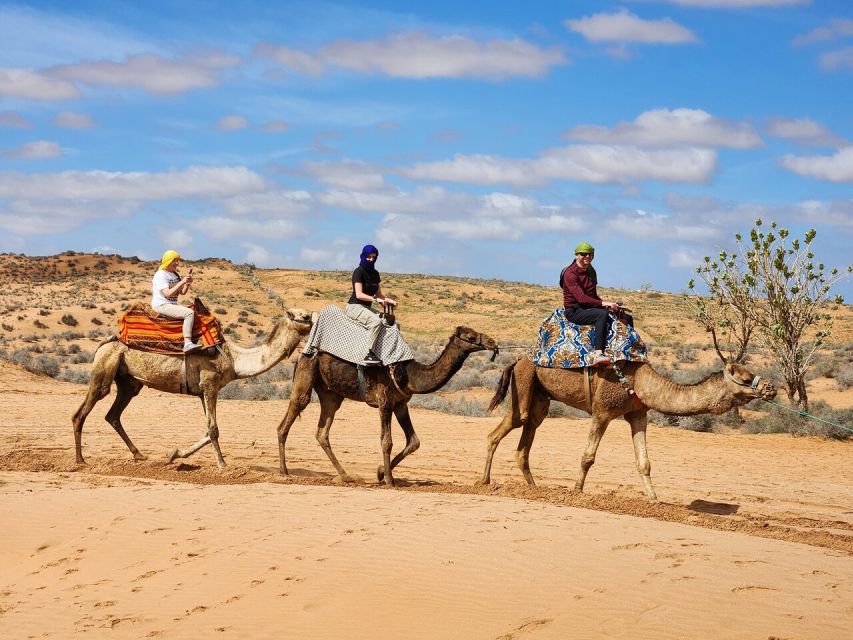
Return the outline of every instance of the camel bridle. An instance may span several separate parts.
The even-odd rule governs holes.
[[[759,385],[763,379],[761,375],[755,375],[751,382],[747,383],[736,380],[726,368],[723,369],[724,377],[728,380],[739,386],[752,389],[758,393],[760,398],[763,392],[758,389]]]
[[[481,341],[475,341],[467,339],[455,333],[454,332],[453,338],[470,345],[480,347],[484,350],[488,349],[483,345]],[[492,356],[489,360],[493,363],[499,353],[499,346],[497,346],[492,350],[493,352]]]

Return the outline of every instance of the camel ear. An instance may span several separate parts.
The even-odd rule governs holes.
[[[287,311],[285,312],[289,320],[293,321],[295,318],[294,314],[289,310],[285,310]]]

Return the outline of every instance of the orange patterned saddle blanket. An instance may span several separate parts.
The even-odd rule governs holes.
[[[130,305],[118,319],[120,341],[131,348],[151,352],[172,355],[183,355],[183,321],[160,315],[148,304],[137,301]],[[193,305],[195,312],[192,340],[205,348],[214,346],[225,342],[223,330],[219,321],[199,298],[195,298]]]

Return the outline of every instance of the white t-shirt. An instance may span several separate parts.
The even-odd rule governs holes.
[[[160,291],[164,289],[171,289],[180,281],[180,277],[174,272],[159,269],[152,278],[152,297],[151,306],[156,309],[159,306],[166,304],[176,304],[178,300],[177,294],[171,298],[166,298]]]

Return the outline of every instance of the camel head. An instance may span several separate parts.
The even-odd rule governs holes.
[[[772,400],[776,395],[776,388],[772,383],[753,373],[743,366],[738,364],[726,364],[723,371],[723,379],[733,395],[737,398],[741,405],[754,399],[759,398],[766,400]]]
[[[493,351],[492,361],[499,354],[499,347],[496,340],[486,334],[478,332],[470,328],[458,325],[452,337],[468,345],[467,349],[471,352],[487,350]]]
[[[287,323],[299,335],[304,336],[311,332],[312,321],[312,316],[310,312],[300,308],[291,308],[286,311]]]

